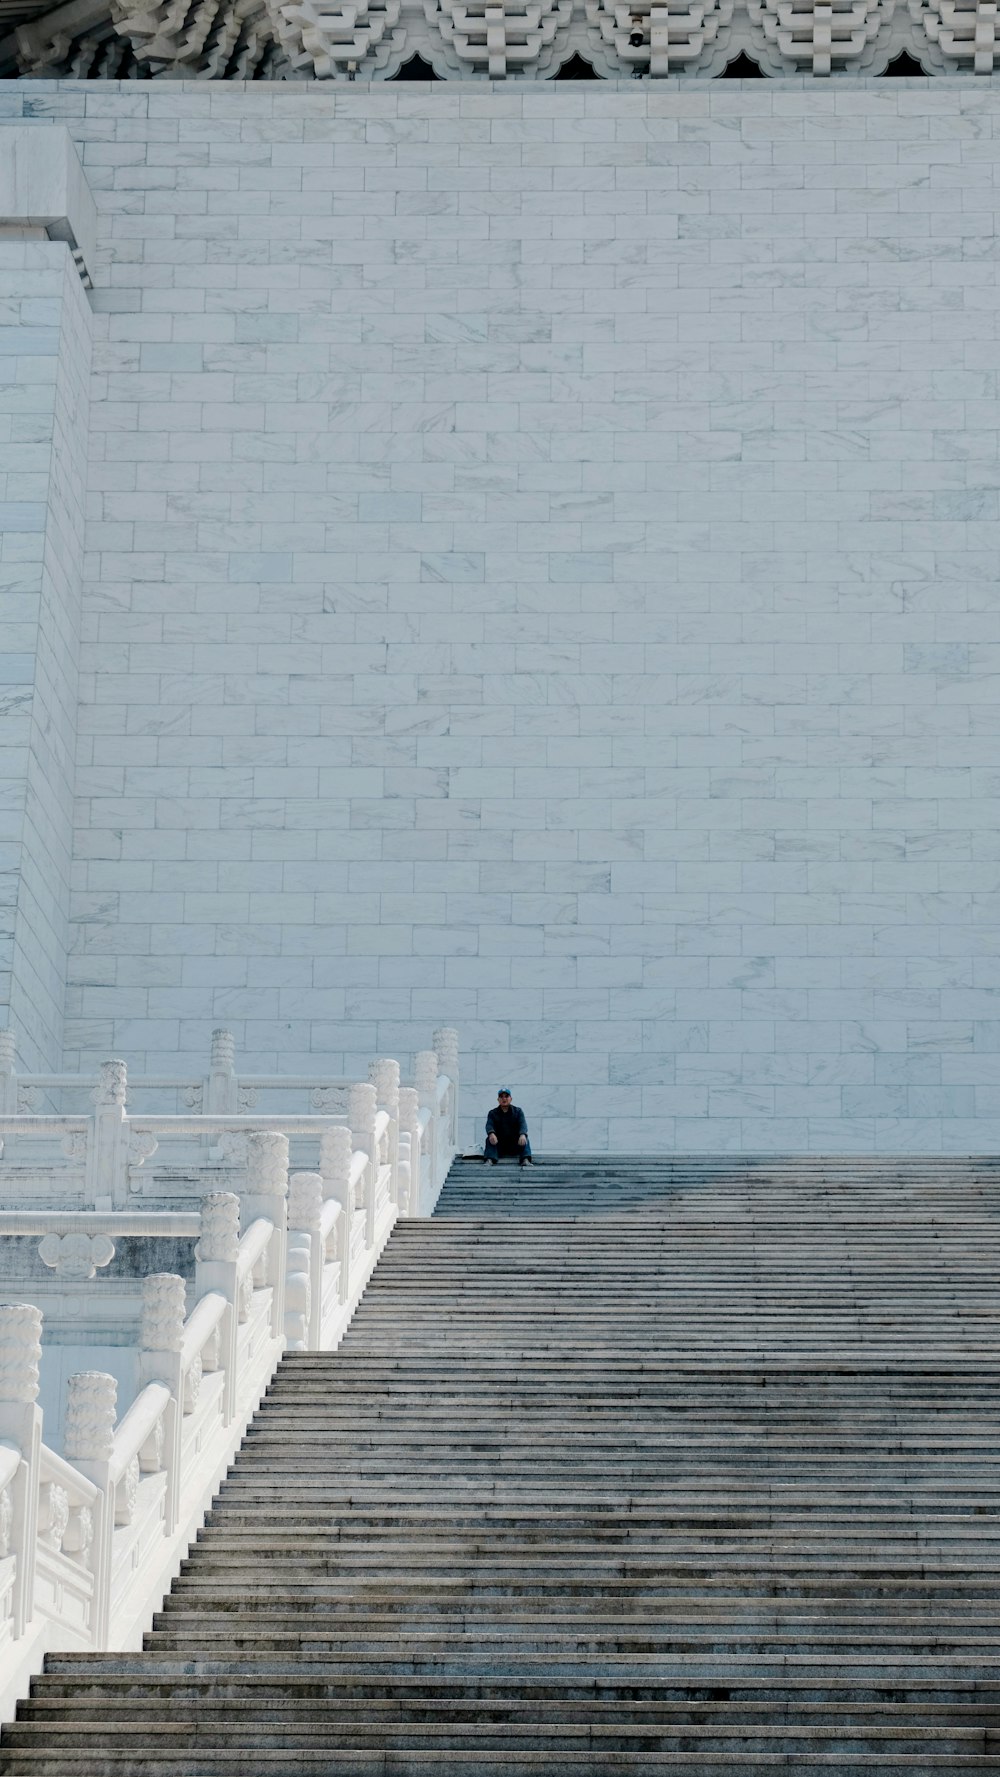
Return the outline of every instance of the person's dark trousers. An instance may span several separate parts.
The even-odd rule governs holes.
[[[528,1159],[532,1158],[530,1140],[528,1140],[523,1148],[519,1146],[513,1150],[502,1149],[498,1146],[493,1146],[487,1141],[484,1148],[484,1158],[494,1162],[500,1159],[516,1158],[519,1162],[523,1159]]]

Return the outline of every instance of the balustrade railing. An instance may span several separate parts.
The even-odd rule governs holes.
[[[0,1161],[0,1189],[9,1203],[18,1180],[44,1172],[59,1197],[81,1195],[91,1208],[21,1208],[0,1212],[0,1235],[34,1241],[44,1263],[77,1290],[111,1263],[117,1241],[134,1234],[195,1241],[193,1287],[171,1272],[156,1272],[143,1279],[142,1322],[137,1337],[138,1392],[118,1419],[118,1382],[104,1371],[84,1370],[69,1379],[62,1453],[47,1445],[38,1400],[42,1313],[32,1305],[0,1306],[0,1719],[9,1715],[47,1650],[136,1647],[217,1487],[284,1349],[333,1349],[340,1339],[397,1217],[430,1213],[455,1150],[458,1068],[454,1033],[436,1032],[438,1048],[418,1055],[414,1087],[400,1087],[397,1063],[373,1062],[369,1082],[346,1082],[346,1111],[254,1116],[221,1107],[183,1115],[129,1114],[125,1064],[105,1063],[90,1117],[7,1109],[0,1112],[0,1137],[9,1147],[43,1144],[49,1159],[26,1168],[5,1154]],[[197,1212],[129,1208],[129,1173],[173,1135],[229,1142],[227,1175],[236,1188],[204,1190]],[[316,1169],[289,1171],[289,1136],[312,1142]],[[65,1192],[67,1178],[82,1178],[82,1190]],[[48,1087],[61,1076],[27,1076]],[[11,1064],[2,1102],[11,1104]]]
[[[118,1210],[162,1194],[161,1185],[183,1195],[175,1176],[156,1178],[148,1162],[172,1153],[174,1171],[197,1175],[211,1169],[238,1173],[245,1165],[245,1139],[252,1131],[271,1130],[295,1139],[299,1148],[312,1144],[311,1163],[326,1179],[321,1146],[327,1131],[342,1123],[371,1161],[365,1197],[373,1219],[385,1194],[383,1167],[389,1167],[397,1206],[402,1214],[429,1213],[443,1179],[442,1159],[457,1147],[458,1045],[454,1030],[435,1031],[435,1048],[416,1055],[414,1087],[401,1087],[398,1063],[380,1058],[369,1065],[369,1081],[314,1082],[303,1077],[237,1076],[230,1033],[215,1032],[212,1062],[202,1095],[186,1112],[135,1112],[128,1101],[137,1087],[165,1083],[150,1076],[131,1076],[120,1058],[102,1063],[96,1077],[15,1073],[11,1042],[0,1040],[0,1191],[3,1201],[41,1210],[57,1203],[68,1209]],[[249,1104],[258,1087],[311,1098],[310,1111],[257,1112]],[[69,1097],[90,1094],[91,1112],[37,1108],[63,1088]],[[377,1133],[371,1128],[374,1102]]]

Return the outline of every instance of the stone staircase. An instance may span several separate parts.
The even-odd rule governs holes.
[[[141,1655],[53,1656],[0,1744],[0,1770],[9,1777],[303,1773],[462,1777],[666,1772],[718,1777],[773,1771],[858,1777],[1000,1775],[1000,1170],[976,1160],[744,1161],[637,1158],[551,1161],[528,1173],[456,1163],[433,1221],[399,1224],[339,1353],[287,1356]]]

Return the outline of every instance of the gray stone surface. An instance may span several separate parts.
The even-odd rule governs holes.
[[[4,1777],[107,1777],[126,1769],[160,1777],[259,1770],[519,1776],[679,1771],[710,1777],[751,1770],[923,1777],[1000,1772],[996,1731],[998,1612],[994,1165],[987,1163],[591,1163],[576,1159],[539,1168],[531,1178],[456,1164],[433,1222],[398,1224],[339,1353],[286,1357],[142,1654],[52,1658],[2,1743]]]
[[[459,1025],[467,1065],[464,1134],[507,1079],[550,1148],[977,1152],[1000,1141],[997,869],[998,445],[995,185],[998,100],[991,82],[602,82],[501,86],[23,82],[0,87],[8,120],[70,129],[99,209],[89,496],[66,1060],[122,1054],[170,1071],[226,1023],[249,1067],[354,1071],[371,1053],[410,1054],[436,1020]]]

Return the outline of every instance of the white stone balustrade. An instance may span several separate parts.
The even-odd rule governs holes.
[[[380,1129],[380,1162],[390,1166],[393,1202],[398,1206],[400,1070],[396,1062],[380,1058],[370,1064],[370,1082],[275,1076],[237,1076],[231,1033],[215,1032],[208,1073],[202,1082],[147,1075],[130,1080],[124,1060],[104,1062],[96,1079],[69,1075],[18,1075],[14,1069],[12,1042],[0,1042],[0,1143],[8,1142],[6,1155],[0,1146],[0,1182],[6,1202],[34,1201],[41,1210],[47,1198],[78,1209],[122,1210],[142,1195],[156,1194],[149,1162],[168,1144],[168,1153],[178,1153],[175,1144],[187,1142],[187,1165],[209,1166],[205,1143],[216,1141],[215,1163],[241,1164],[246,1155],[241,1142],[251,1130],[273,1129],[287,1136],[319,1138],[333,1119],[351,1120],[351,1092],[359,1085],[374,1089],[377,1112],[388,1120]],[[435,1048],[416,1057],[416,1085],[423,1107],[435,1117],[434,1153],[424,1121],[420,1190],[409,1213],[429,1213],[444,1177],[440,1160],[457,1148],[458,1034],[447,1029],[434,1032]],[[109,1262],[111,1256],[101,1242],[88,1253],[80,1241],[65,1249],[52,1242],[47,1249],[52,1267],[68,1278],[71,1268],[81,1277]],[[133,1112],[128,1101],[133,1091],[168,1089],[189,1100],[187,1112]],[[308,1112],[259,1113],[256,1108],[260,1094],[291,1095],[310,1103]],[[93,1106],[88,1116],[46,1108],[56,1099],[79,1096],[85,1090]],[[380,1185],[373,1169],[371,1214],[378,1214]],[[37,1142],[41,1157],[29,1165],[20,1153]],[[71,1232],[97,1234],[98,1230],[76,1227]],[[190,1142],[198,1143],[192,1161]]]
[[[38,1138],[64,1157],[62,1177],[81,1178],[80,1147],[102,1154],[101,1198],[119,1200],[136,1150],[176,1134],[240,1138],[243,1160],[232,1172],[239,1190],[205,1192],[199,1213],[116,1208],[0,1211],[0,1233],[38,1241],[48,1264],[74,1291],[84,1284],[99,1305],[103,1273],[118,1241],[130,1234],[196,1241],[193,1289],[171,1272],[145,1278],[137,1358],[139,1391],[116,1424],[117,1384],[111,1375],[83,1368],[70,1379],[63,1454],[45,1445],[38,1396],[42,1317],[35,1305],[0,1307],[0,1716],[9,1715],[46,1650],[136,1647],[242,1436],[283,1349],[333,1349],[341,1337],[397,1216],[430,1213],[455,1150],[458,1079],[457,1038],[439,1030],[435,1047],[417,1057],[415,1087],[401,1087],[398,1065],[384,1060],[371,1064],[371,1080],[346,1083],[350,1122],[323,1113],[257,1117],[214,1106],[233,1103],[232,1050],[217,1038],[204,1102],[213,1108],[189,1115],[129,1117],[124,1063],[107,1064],[100,1072],[91,1119],[10,1110],[21,1101],[9,1045],[0,1044],[1,1137]],[[316,1139],[318,1168],[288,1174],[289,1132]],[[0,1178],[18,1171],[0,1160]]]
[[[333,1075],[255,1074],[238,1071],[234,1034],[222,1028],[213,1031],[207,1070],[202,1075],[119,1072],[124,1062],[106,1063],[93,1074],[17,1072],[14,1033],[0,1029],[0,1113],[12,1115],[51,1110],[77,1111],[100,1090],[105,1070],[113,1068],[119,1088],[132,1100],[137,1095],[171,1097],[174,1110],[230,1115],[244,1114],[257,1108],[262,1096],[279,1095],[289,1110],[345,1114],[351,1077]],[[457,1063],[457,1032],[449,1032],[455,1046],[449,1051]],[[448,1032],[434,1031],[434,1048]],[[371,1068],[384,1064],[372,1061]]]

